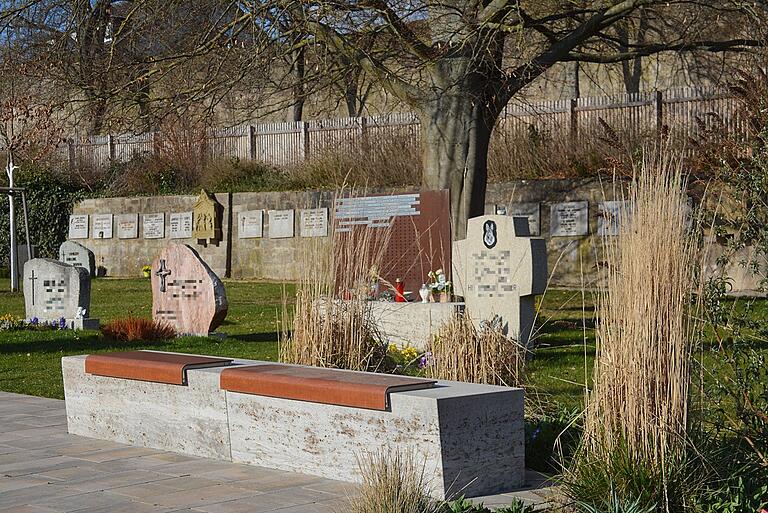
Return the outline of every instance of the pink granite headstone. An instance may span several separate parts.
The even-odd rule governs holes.
[[[152,270],[153,316],[154,320],[166,323],[174,327],[180,335],[191,335],[206,336],[223,322],[227,314],[228,304],[224,286],[220,279],[190,246],[178,243],[167,245],[153,261]]]

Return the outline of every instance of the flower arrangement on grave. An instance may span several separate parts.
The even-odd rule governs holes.
[[[150,265],[144,265],[142,268],[142,272],[144,277],[146,278],[150,278],[151,276],[151,270],[152,270]]]
[[[439,268],[438,270],[429,272],[427,276],[429,281],[427,285],[432,294],[432,299],[433,303],[436,299],[440,302],[449,302],[452,290],[452,283],[447,278],[443,270]]]
[[[11,314],[0,315],[0,331],[34,330],[38,331],[54,329],[59,330],[63,330],[68,326],[65,318],[61,318],[57,320],[43,321],[37,317],[33,317],[28,320],[16,317]]]

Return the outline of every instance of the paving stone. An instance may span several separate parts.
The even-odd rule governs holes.
[[[198,508],[201,506],[248,497],[256,496],[256,492],[249,492],[242,489],[224,484],[216,484],[216,485],[186,490],[154,497],[152,502],[164,506],[189,507]]]

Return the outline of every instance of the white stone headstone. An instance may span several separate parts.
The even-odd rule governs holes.
[[[69,265],[85,268],[88,272],[90,277],[94,277],[96,272],[95,257],[94,253],[86,247],[74,241],[66,241],[59,247],[59,261]]]
[[[263,222],[264,210],[253,210],[251,211],[238,212],[238,238],[259,238],[263,237]]]
[[[128,213],[126,214],[121,214],[117,215],[117,235],[118,239],[130,239],[138,237],[138,213]]]
[[[66,264],[53,259],[37,258],[26,262],[24,269],[24,292],[26,316],[28,320],[36,318],[42,321],[59,321],[60,319],[71,320],[77,318],[79,308],[87,311],[90,307],[90,276],[85,268]]]
[[[151,214],[145,214],[142,216],[143,232],[143,239],[161,239],[165,237],[165,213],[153,213]]]
[[[547,280],[547,262],[546,245],[544,239],[530,237],[527,219],[507,216],[488,215],[469,219],[466,239],[454,243],[453,262],[453,279],[458,293],[464,296],[467,312],[476,324],[491,321],[498,315],[502,331],[524,345],[528,344],[535,317],[535,296],[544,292]]]
[[[113,214],[94,214],[93,217],[92,238],[96,239],[111,239],[113,235]]]
[[[289,238],[294,237],[294,224],[295,210],[269,210],[268,215],[269,223],[268,227],[269,233],[269,238]]]
[[[324,237],[328,236],[328,208],[318,208],[316,209],[305,209],[300,211],[300,237]]]
[[[178,239],[191,238],[193,230],[193,212],[170,213],[170,239]]]
[[[87,239],[89,236],[89,216],[86,214],[74,214],[70,216],[69,222],[68,239]]]
[[[604,201],[598,203],[597,224],[597,234],[601,236],[613,236],[618,235],[621,225],[622,220],[626,220],[627,210],[629,203],[625,201]]]
[[[180,335],[191,335],[206,336],[223,322],[227,314],[228,304],[223,283],[193,248],[185,244],[173,243],[165,247],[153,261],[152,270],[153,319],[168,323],[174,327]]]
[[[507,206],[505,214],[506,215],[514,217],[524,217],[528,220],[529,226],[529,231],[532,236],[536,236],[540,235],[540,203],[536,202],[525,202],[523,203],[513,203]]]
[[[556,237],[561,236],[582,236],[587,235],[589,230],[588,205],[588,201],[581,201],[579,202],[572,202],[556,203],[551,205],[551,211],[550,236]]]

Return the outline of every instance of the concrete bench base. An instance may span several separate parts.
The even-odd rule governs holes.
[[[142,446],[354,482],[360,482],[358,463],[366,454],[379,450],[396,450],[413,453],[424,468],[433,495],[438,498],[463,494],[469,497],[510,491],[523,485],[524,475],[523,391],[519,389],[440,381],[435,388],[391,393],[389,411],[379,411],[222,391],[219,387],[219,374],[223,368],[188,369],[188,387],[89,375],[84,370],[84,356],[62,358],[69,433]],[[234,364],[261,363],[237,359]]]

